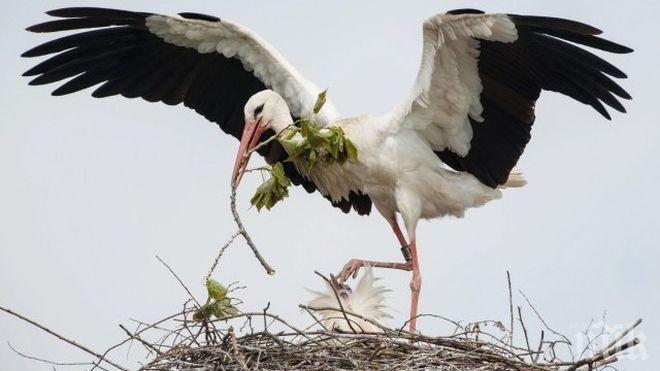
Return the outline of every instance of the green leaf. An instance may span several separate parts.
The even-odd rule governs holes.
[[[349,160],[353,161],[357,161],[358,159],[358,151],[354,144],[349,140],[347,139],[344,144],[345,146],[346,152]]]
[[[287,140],[281,140],[279,141],[281,145],[282,145],[284,149],[291,158],[294,158],[298,156],[300,148],[299,145],[298,141],[289,139]]]
[[[318,96],[315,104],[313,110],[314,114],[318,114],[323,107],[327,101],[327,88],[325,91],[321,92]]]
[[[296,126],[289,127],[278,136],[278,140],[288,155],[288,157],[284,162],[298,161],[304,163],[310,172],[317,164],[325,166],[341,165],[348,161],[356,161],[358,157],[358,151],[354,144],[349,140],[341,127],[331,126],[322,128],[317,125],[313,118],[303,117],[296,121]],[[288,197],[291,180],[286,176],[282,162],[275,164],[269,169],[270,175],[257,189],[250,201],[259,211],[265,207],[268,211],[284,198]],[[313,111],[317,113],[321,110],[327,99],[327,91],[323,91],[318,97]]]
[[[225,297],[224,299],[220,300],[216,300],[210,303],[205,304],[194,313],[193,314],[193,321],[198,322],[205,322],[210,320],[214,317],[221,319],[238,314],[237,308],[231,304],[231,300]]]
[[[282,187],[287,188],[291,185],[291,183],[290,179],[286,176],[282,163],[277,162],[272,168],[271,173],[273,177],[281,187],[276,189],[277,191],[281,191]]]
[[[270,178],[259,186],[251,200],[251,204],[255,206],[259,212],[263,208],[270,210],[280,201],[289,196],[288,189],[291,185],[291,181],[286,175],[282,163],[278,162],[270,168]]]
[[[315,128],[315,126],[310,120],[303,118],[300,123],[300,132],[303,137],[303,138],[307,138],[311,135],[312,135],[313,131]]]
[[[213,279],[209,278],[206,283],[207,291],[210,298],[217,300],[221,300],[226,298],[227,290],[223,285]]]
[[[280,135],[280,141],[283,140],[289,140],[293,138],[296,134],[298,132],[298,128],[294,127],[290,127],[281,132]]]
[[[224,298],[226,299],[218,301],[212,304],[212,314],[216,317],[221,319],[222,318],[238,314],[238,310],[232,305],[229,298]]]
[[[211,304],[206,304],[199,308],[193,315],[193,321],[198,322],[204,322],[210,320],[212,313],[212,311]]]
[[[307,159],[306,159],[311,170],[314,167],[317,161],[317,155],[316,151],[313,151],[313,150],[308,153]]]

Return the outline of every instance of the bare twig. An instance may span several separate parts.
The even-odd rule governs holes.
[[[353,326],[352,322],[349,320],[338,293],[337,293],[336,289],[330,280],[318,271],[315,271],[315,274],[322,278],[332,289],[334,294],[340,310],[348,325],[351,330],[355,333],[357,332]]]
[[[608,349],[603,350],[592,357],[587,358],[579,361],[574,364],[568,368],[569,371],[576,370],[585,365],[593,365],[602,361],[614,355],[622,352],[626,350],[639,344],[640,340],[636,338],[621,345]]]
[[[274,275],[275,271],[265,260],[253,242],[250,236],[244,226],[237,211],[236,206],[236,188],[232,186],[231,197],[230,195],[231,210],[235,221],[238,227],[238,231],[243,237],[257,259],[269,275]]]
[[[534,359],[532,354],[533,352],[531,348],[528,336],[528,333],[522,317],[521,307],[518,306],[517,309],[520,323],[523,331],[526,344],[529,354],[530,359]]]
[[[642,319],[639,319],[633,323],[630,327],[625,330],[620,334],[613,340],[602,349],[606,349],[605,350],[612,348],[614,346],[632,331],[642,323]]]
[[[549,326],[529,299],[526,295],[522,290],[518,290],[523,297],[531,309],[533,310],[537,317],[541,322],[547,330],[560,337],[569,345],[572,345],[571,341],[564,335],[556,331]]]
[[[156,256],[157,260],[159,260],[171,273],[175,278],[188,294],[191,299],[199,306],[201,306],[201,305],[193,295],[186,285],[185,284],[169,265],[162,259],[157,255]]]
[[[266,306],[266,307],[263,308],[263,320],[264,330],[262,331],[267,331],[268,329],[266,318],[268,317],[266,315],[269,308],[270,308],[271,302],[269,301]]]
[[[55,366],[93,366],[96,364],[92,362],[58,362],[45,359],[29,355],[20,351],[13,347],[11,343],[7,342],[8,347],[14,352],[20,356],[27,359]],[[101,367],[97,367],[104,371],[109,371],[106,369]]]
[[[28,318],[18,313],[6,308],[0,306],[0,310],[5,312],[46,332],[71,345],[77,348],[118,369],[124,371],[129,371],[128,368],[119,365],[107,359],[100,354],[84,346],[73,340],[67,338]]]
[[[220,258],[222,257],[225,251],[241,233],[240,229],[239,231],[238,229],[231,237],[222,247],[214,260],[210,269],[205,277],[205,282],[209,280],[213,273],[219,263]]]
[[[511,345],[513,344],[514,328],[514,313],[513,306],[512,289],[511,276],[509,271],[507,270],[506,272],[508,285],[509,303],[510,322],[509,337],[509,344]]]
[[[296,123],[287,126],[276,135],[271,136],[271,137],[255,146],[249,151],[245,153],[244,158],[250,157],[252,153],[256,152],[257,151],[276,140],[280,139],[283,134],[287,132],[289,128],[296,126]]]
[[[540,356],[542,353],[542,349],[544,342],[545,333],[542,329],[541,331],[540,339],[539,341],[539,345],[536,354],[535,354],[533,359],[533,363],[538,363],[538,360]]]
[[[138,334],[134,334],[130,331],[124,326],[120,324],[119,326],[130,338],[138,341],[144,345],[144,346],[153,351],[157,354],[159,355],[163,355],[163,353],[158,349],[150,343],[141,338]]]

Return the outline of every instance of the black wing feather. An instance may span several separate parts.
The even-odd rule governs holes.
[[[64,95],[100,85],[91,95],[98,98],[117,95],[173,105],[182,103],[211,121],[217,123],[223,131],[239,139],[244,125],[243,108],[248,99],[256,93],[268,87],[244,67],[240,60],[215,53],[202,54],[191,48],[180,47],[166,42],[150,32],[146,26],[146,19],[154,14],[101,8],[78,7],[59,9],[47,12],[51,16],[63,18],[31,26],[27,30],[34,32],[48,32],[86,30],[47,42],[24,53],[23,57],[51,56],[26,72],[24,76],[35,76],[29,84],[36,85],[48,84],[68,79],[63,85],[53,91],[53,95]],[[345,212],[355,209],[361,216],[371,211],[371,199],[362,193],[351,193],[348,199],[333,205]],[[292,164],[285,164],[285,171],[295,185],[302,185],[305,190],[311,193],[317,190],[313,182],[302,176]],[[275,142],[260,149],[260,154],[266,157],[269,163],[284,160],[287,156],[280,144]],[[181,13],[181,17],[218,23],[219,18],[196,13]],[[265,140],[274,134],[270,132],[263,135]]]
[[[613,65],[579,46],[587,46],[614,53],[631,53],[632,49],[596,36],[603,31],[583,23],[558,18],[515,15],[508,15],[518,30],[518,40],[513,43],[480,40],[480,52],[478,68],[483,88],[481,95],[484,123],[470,119],[473,132],[470,151],[464,158],[449,150],[436,152],[443,162],[456,170],[469,172],[485,184],[494,188],[506,183],[510,173],[517,163],[531,137],[531,129],[535,119],[534,111],[536,102],[543,89],[563,94],[592,107],[607,119],[612,119],[603,103],[621,112],[626,112],[618,98],[631,99],[630,95],[608,76],[626,78],[626,74]],[[459,10],[450,14],[482,14],[473,10]]]

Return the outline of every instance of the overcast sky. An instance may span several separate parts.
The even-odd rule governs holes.
[[[611,124],[588,107],[553,94],[545,94],[539,103],[532,141],[519,165],[530,183],[526,188],[506,191],[503,199],[468,212],[466,218],[421,223],[418,232],[423,279],[421,311],[441,314],[457,320],[506,319],[508,315],[505,270],[511,270],[515,288],[525,290],[551,326],[572,336],[605,312],[610,326],[622,326],[642,317],[646,320],[639,333],[647,342],[626,365],[625,370],[648,370],[660,353],[658,308],[660,303],[659,234],[660,124],[657,120],[660,52],[655,14],[660,8],[656,1],[607,2],[596,0],[564,2],[534,1],[473,1],[363,2],[259,1],[57,1],[4,1],[4,9],[12,12],[3,16],[0,65],[0,305],[9,306],[100,351],[124,338],[117,325],[131,317],[153,321],[180,308],[186,296],[153,256],[165,258],[200,298],[203,294],[202,279],[221,244],[232,234],[234,227],[228,207],[229,179],[237,142],[188,109],[117,98],[94,100],[87,92],[56,98],[49,95],[52,88],[30,88],[20,75],[37,61],[20,59],[19,54],[50,37],[22,31],[26,26],[45,20],[43,10],[76,5],[106,6],[171,14],[180,11],[196,11],[234,20],[257,30],[318,86],[327,87],[339,110],[346,116],[384,113],[407,95],[415,77],[421,51],[421,21],[434,14],[459,7],[481,7],[488,11],[561,16],[583,21],[604,29],[606,37],[637,49],[633,55],[607,57],[631,76],[623,85],[634,97],[627,115],[615,114]],[[245,310],[259,310],[270,300],[271,309],[301,324],[308,322],[296,306],[310,298],[304,287],[321,288],[312,271],[335,272],[351,257],[391,261],[401,258],[396,241],[381,216],[361,217],[341,214],[319,196],[295,189],[290,198],[270,212],[247,211],[249,197],[259,182],[252,176],[241,185],[240,202],[244,220],[260,248],[278,272],[274,277],[266,276],[243,243],[230,247],[215,276],[223,282],[239,281],[249,287],[241,293]],[[87,360],[86,355],[0,312],[0,368],[4,370],[46,370],[50,367],[19,358],[4,344],[9,341],[20,350],[59,361]],[[392,292],[388,302],[397,312],[394,323],[399,324],[408,313],[408,273],[379,272]],[[434,322],[420,321],[420,330],[434,334]],[[114,359],[130,364],[125,355],[121,350]],[[541,326],[530,319],[530,327],[540,331]]]

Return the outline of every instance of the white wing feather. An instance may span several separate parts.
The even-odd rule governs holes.
[[[188,19],[159,15],[152,15],[145,20],[149,31],[171,44],[183,47],[193,48],[202,53],[220,53],[226,57],[237,57],[242,63],[245,69],[252,72],[267,86],[279,94],[286,100],[292,114],[297,117],[310,116],[318,95],[322,91],[305,78],[278,52],[252,31],[241,25],[226,21],[213,22],[195,19]],[[319,123],[325,125],[338,119],[338,113],[331,102],[327,102],[317,117]]]
[[[472,131],[468,116],[479,122],[483,121],[481,114],[483,110],[480,101],[482,86],[478,72],[479,42],[476,38],[509,43],[517,40],[518,34],[514,24],[505,14],[464,14],[460,15],[443,14],[432,17],[423,23],[423,49],[421,65],[411,97],[393,112],[393,130],[408,128],[418,131],[426,138],[435,152],[448,149],[464,157],[469,152]]]

